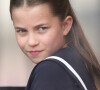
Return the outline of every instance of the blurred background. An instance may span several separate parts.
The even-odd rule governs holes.
[[[24,86],[22,87],[26,86],[28,79],[32,69],[33,69],[34,65],[22,52],[19,48],[16,41],[15,34],[12,21],[11,21],[10,17],[9,8],[9,4],[10,0],[0,0],[0,87],[11,86],[19,86],[17,87]],[[75,12],[82,27],[87,38],[88,38],[89,42],[91,45],[94,51],[97,56],[98,60],[100,60],[100,26],[100,0],[70,0],[70,1]]]

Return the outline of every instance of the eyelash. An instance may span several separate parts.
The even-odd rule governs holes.
[[[18,33],[22,33],[27,32],[27,31],[23,29],[21,29],[17,30]]]
[[[41,31],[43,31],[49,28],[47,27],[40,27],[39,30]]]
[[[39,32],[43,32],[49,28],[50,27],[48,27],[42,26],[44,27],[40,27],[38,28]],[[18,33],[24,33],[28,31],[24,29],[23,29],[19,29],[15,31]]]

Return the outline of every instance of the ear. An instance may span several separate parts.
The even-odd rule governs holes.
[[[63,22],[63,35],[66,36],[69,32],[71,29],[73,22],[73,18],[71,16],[67,16]]]

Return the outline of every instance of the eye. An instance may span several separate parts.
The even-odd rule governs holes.
[[[39,30],[41,31],[45,31],[48,27],[40,27]]]
[[[16,31],[19,33],[23,33],[28,31],[24,29],[20,29]]]

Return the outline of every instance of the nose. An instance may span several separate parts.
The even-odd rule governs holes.
[[[28,44],[29,46],[33,46],[33,47],[38,45],[39,43],[39,41],[37,35],[33,35],[35,34],[30,33],[28,37]]]

